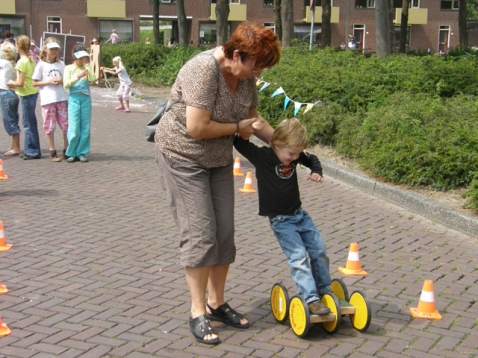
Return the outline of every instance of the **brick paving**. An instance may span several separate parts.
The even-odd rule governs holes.
[[[212,347],[195,342],[188,330],[189,297],[182,268],[178,264],[177,233],[157,179],[153,144],[143,141],[144,125],[156,109],[152,102],[132,99],[132,114],[114,112],[116,100],[112,91],[94,87],[93,93],[92,149],[89,163],[53,163],[49,161],[43,129],[40,130],[44,159],[24,161],[17,157],[1,157],[8,180],[0,181],[0,216],[8,243],[15,245],[10,251],[0,253],[0,280],[10,291],[0,296],[0,316],[12,331],[11,335],[0,338],[0,358],[81,357],[344,357],[478,357],[478,266],[477,261],[478,243],[476,239],[360,191],[329,177],[320,185],[306,181],[307,170],[300,170],[300,181],[304,208],[309,211],[327,243],[333,277],[343,278],[350,292],[360,289],[369,297],[373,312],[372,322],[367,332],[356,332],[346,316],[337,334],[329,336],[319,324],[313,325],[308,337],[298,338],[288,326],[277,323],[270,312],[269,295],[273,283],[283,282],[292,297],[295,291],[284,257],[265,219],[257,216],[257,195],[239,193],[244,178],[235,179],[236,191],[237,261],[231,266],[226,299],[246,315],[253,325],[247,330],[237,330],[215,323],[223,343]],[[436,306],[444,318],[438,322],[411,318],[408,308],[417,306],[425,278],[434,281]],[[361,265],[370,275],[356,278],[343,277],[337,267],[345,265],[350,242],[359,242]],[[8,149],[10,138],[0,130],[0,145],[2,152]],[[244,158],[241,163],[243,172],[254,169]]]

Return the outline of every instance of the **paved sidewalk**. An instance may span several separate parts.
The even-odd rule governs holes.
[[[0,157],[9,180],[0,180],[0,215],[7,241],[13,248],[0,254],[0,282],[8,287],[9,292],[0,296],[0,316],[12,331],[11,335],[0,338],[0,358],[81,357],[228,357],[476,357],[478,337],[478,243],[476,239],[361,191],[330,177],[321,185],[307,182],[305,168],[299,175],[304,208],[309,211],[327,243],[333,277],[342,277],[351,292],[360,289],[368,296],[373,310],[372,322],[367,332],[356,332],[346,316],[338,333],[328,336],[320,325],[314,325],[306,338],[299,339],[288,326],[276,323],[270,311],[269,296],[273,283],[283,282],[292,297],[295,291],[285,259],[265,219],[257,215],[257,195],[239,193],[244,178],[236,178],[236,224],[238,257],[231,267],[226,296],[232,306],[245,313],[253,325],[247,330],[238,330],[216,324],[223,343],[213,348],[196,342],[188,330],[189,296],[182,267],[178,264],[177,232],[157,179],[153,144],[144,141],[144,125],[157,108],[148,101],[132,100],[132,113],[117,112],[114,91],[93,87],[92,149],[88,163],[49,162],[44,132],[39,126],[45,159],[24,161],[18,157]],[[425,278],[434,281],[436,306],[444,318],[438,322],[411,318],[409,308],[417,306]],[[361,266],[370,274],[362,278],[344,278],[337,269],[346,264],[350,242],[359,242]],[[1,154],[8,149],[10,140],[2,129],[0,135]],[[242,159],[242,172],[253,171],[252,165]],[[37,113],[41,124],[39,103]]]

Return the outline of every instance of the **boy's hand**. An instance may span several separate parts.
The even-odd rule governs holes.
[[[316,173],[311,173],[306,179],[314,182],[319,183],[323,182],[323,177],[320,175]]]

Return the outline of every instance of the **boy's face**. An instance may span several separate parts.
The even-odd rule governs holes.
[[[276,155],[283,165],[290,165],[292,161],[296,160],[304,149],[305,148],[293,147],[285,147],[283,148],[275,148],[273,149]]]

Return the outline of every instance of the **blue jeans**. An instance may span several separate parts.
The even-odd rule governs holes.
[[[90,131],[92,107],[91,97],[88,95],[80,93],[73,93],[69,95],[68,106],[68,131],[67,136],[69,145],[65,154],[69,157],[75,157],[84,156],[90,152]]]
[[[23,127],[24,131],[24,154],[28,156],[32,156],[36,157],[41,156],[39,133],[38,134],[37,118],[35,113],[35,109],[38,95],[38,93],[26,96],[21,96],[22,122]]]
[[[11,90],[7,90],[9,91],[0,92],[0,104],[2,112],[4,128],[9,136],[12,136],[20,133],[19,120],[19,114],[18,110],[19,104],[19,99],[15,92]]]
[[[292,277],[297,287],[299,294],[309,303],[320,298],[321,295],[331,290],[331,279],[329,269],[329,259],[326,250],[325,244],[318,230],[310,217],[306,211],[302,209],[298,209],[293,215],[280,215],[270,218],[270,225],[281,247],[287,258]],[[310,264],[307,255],[307,253],[310,259]]]

